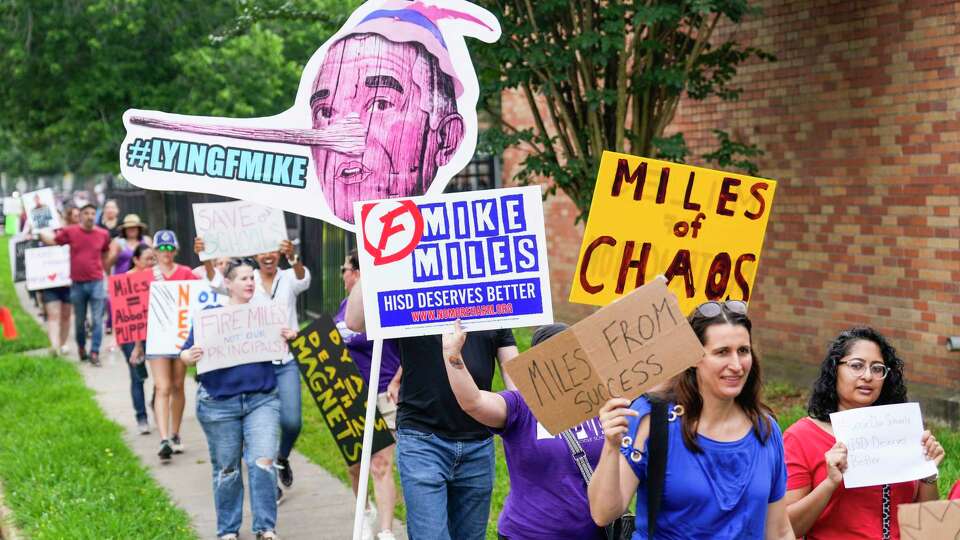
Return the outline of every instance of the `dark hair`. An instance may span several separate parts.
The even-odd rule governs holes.
[[[701,454],[702,450],[697,442],[697,429],[703,406],[703,401],[697,382],[696,368],[692,367],[670,379],[669,385],[662,398],[683,406],[684,412],[681,418],[682,430],[685,446],[692,452]],[[764,445],[772,432],[772,410],[762,402],[761,394],[762,388],[760,361],[756,351],[752,351],[752,364],[745,383],[740,393],[735,399],[735,403],[739,405],[753,425],[752,432]],[[736,313],[724,307],[715,317],[704,317],[695,310],[687,319],[701,343],[705,345],[707,328],[715,325],[726,324],[745,327],[750,336],[752,349],[752,322],[746,314]]]
[[[81,212],[89,208],[90,208],[96,211],[97,207],[93,204],[91,203],[87,203],[80,207]]]
[[[356,247],[348,252],[347,257],[350,263],[354,270],[358,270],[360,269],[358,256],[358,252]]]
[[[840,333],[829,345],[826,356],[822,362],[818,378],[814,381],[807,407],[808,414],[813,418],[827,422],[831,421],[829,415],[838,410],[837,379],[838,362],[849,353],[853,345],[858,341],[863,340],[875,343],[880,349],[884,364],[889,368],[889,374],[884,378],[880,394],[874,405],[882,405],[903,403],[907,402],[907,392],[903,376],[904,362],[897,354],[893,346],[875,329],[868,327],[854,327]]]
[[[250,258],[235,258],[230,260],[225,269],[224,276],[228,279],[232,279],[233,276],[238,268],[242,266],[247,266],[254,270],[258,268],[256,261]]]
[[[141,243],[134,249],[133,254],[133,258],[140,259],[145,251],[153,248],[145,243]]]
[[[531,347],[539,344],[543,342],[557,334],[561,333],[569,328],[567,324],[560,322],[542,326],[536,329],[532,335],[531,342]]]

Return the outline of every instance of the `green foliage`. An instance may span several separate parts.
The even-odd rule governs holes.
[[[663,137],[681,98],[735,100],[741,92],[733,83],[739,66],[753,59],[770,62],[774,57],[756,48],[743,46],[733,38],[712,39],[719,23],[734,27],[746,17],[760,12],[746,0],[657,0],[650,2],[604,2],[597,0],[481,0],[501,21],[504,35],[497,44],[473,47],[482,87],[483,106],[495,119],[495,125],[484,134],[482,149],[497,152],[514,145],[530,151],[516,180],[530,184],[542,177],[550,179],[550,194],[560,188],[575,202],[584,220],[590,205],[596,172],[603,150],[613,150],[683,162],[689,152],[681,133]],[[504,90],[513,90],[526,101],[534,123],[533,129],[520,129],[499,114],[499,97]],[[737,168],[757,169],[746,159],[737,159],[737,154],[755,147],[728,141],[716,157]],[[742,154],[748,158],[758,154]]]
[[[122,428],[105,418],[74,365],[55,357],[0,356],[0,442],[0,473],[6,505],[12,510],[17,528],[34,540],[74,538],[159,539],[196,539],[187,514],[175,506],[123,441]]]

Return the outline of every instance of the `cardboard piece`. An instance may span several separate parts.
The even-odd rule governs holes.
[[[755,282],[766,228],[776,189],[776,181],[605,151],[599,169],[593,198],[569,298],[571,302],[603,306],[658,275],[666,275],[671,290],[678,296],[681,312],[686,314],[705,301],[736,299],[749,301]]]
[[[247,303],[202,310],[195,315],[194,333],[195,345],[203,348],[203,355],[197,365],[197,373],[201,374],[216,370],[245,364],[283,359],[287,352],[287,342],[281,337],[281,330],[288,326],[287,311],[286,306],[280,303]]]
[[[115,334],[117,343],[122,344],[145,340],[147,336],[147,317],[149,305],[149,297],[150,285],[154,278],[152,270],[144,270],[137,272],[131,272],[110,276],[108,283],[108,294],[112,311]]]
[[[447,194],[440,196],[356,203],[361,225],[356,236],[362,274],[366,333],[372,339],[438,334],[451,331],[455,320],[460,319],[468,331],[550,324],[553,320],[552,301],[540,186]]]
[[[283,211],[249,202],[237,201],[221,203],[193,203],[193,212],[197,236],[204,239],[205,249],[199,256],[201,261],[224,257],[245,257],[278,250],[281,242],[288,238]]]
[[[52,246],[27,249],[24,254],[24,261],[26,273],[26,284],[27,290],[33,291],[71,285],[70,270],[70,245]]]
[[[960,540],[960,500],[939,500],[922,503],[903,504],[897,507],[901,538],[905,540]]]
[[[178,356],[188,336],[195,313],[207,306],[217,305],[226,300],[212,290],[208,282],[201,280],[192,280],[188,281],[156,281],[151,284],[150,293],[146,346],[146,355],[151,356]]]
[[[59,213],[56,208],[56,203],[53,192],[51,188],[45,188],[35,191],[26,193],[20,198],[28,215],[28,222],[32,228],[32,232],[36,233],[43,230],[53,230],[62,227]]]
[[[303,380],[335,440],[338,447],[348,466],[360,462],[365,421],[365,402],[364,397],[367,387],[359,370],[353,361],[333,320],[329,315],[323,314],[301,331],[299,336],[290,343],[291,350],[298,363]],[[393,444],[394,440],[385,421],[377,409],[374,425],[372,454]]]
[[[669,291],[663,278],[657,278],[546,341],[528,350],[503,366],[542,425],[554,435],[597,415],[601,406],[612,397],[636,398],[649,389],[699,362],[703,356],[703,348],[680,309],[675,295]]]

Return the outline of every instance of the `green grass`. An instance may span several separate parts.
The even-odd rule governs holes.
[[[13,282],[10,278],[11,274],[8,245],[9,237],[3,236],[2,250],[0,248],[0,305],[10,308],[19,334],[16,340],[5,340],[0,337],[0,354],[19,352],[49,347],[49,341],[45,330],[29,313],[22,309]]]
[[[174,505],[122,440],[122,428],[105,418],[74,365],[56,358],[0,355],[0,475],[5,493],[5,502],[14,514],[16,527],[32,540],[76,538],[196,539],[187,514]]]

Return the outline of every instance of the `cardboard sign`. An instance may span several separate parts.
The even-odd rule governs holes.
[[[150,285],[154,278],[151,269],[137,272],[131,272],[110,276],[108,284],[108,294],[112,311],[113,321],[117,344],[123,344],[145,340],[147,336],[147,320]]]
[[[291,344],[291,351],[297,360],[304,382],[308,388],[348,466],[360,462],[365,421],[365,398],[367,388],[362,376],[352,359],[332,318],[324,314],[303,330]],[[394,440],[386,423],[378,409],[375,421],[372,454],[393,444]]]
[[[71,285],[70,270],[70,249],[69,245],[26,249],[24,256],[27,290],[33,291]]]
[[[245,257],[278,250],[281,242],[287,239],[287,231],[283,211],[249,202],[237,201],[222,203],[201,203],[193,204],[193,210],[197,236],[203,238],[206,249],[199,255],[202,261],[223,257]]]
[[[211,289],[208,282],[199,280],[190,281],[156,281],[151,284],[148,318],[148,333],[146,343],[146,355],[151,356],[178,356],[192,326],[194,314],[206,306],[217,305],[226,300]]]
[[[358,7],[338,31],[307,62],[292,108],[274,116],[246,119],[195,117],[143,110],[129,109],[122,118],[127,133],[119,152],[122,176],[140,188],[210,193],[234,197],[317,218],[353,231],[355,201],[441,193],[449,180],[466,166],[474,155],[478,131],[476,107],[480,90],[465,38],[469,36],[489,43],[498,40],[501,30],[495,15],[465,0],[369,0]]]
[[[203,349],[203,355],[197,366],[197,373],[201,374],[220,369],[258,362],[278,360],[284,357],[288,350],[286,341],[281,337],[281,330],[288,326],[287,307],[280,303],[247,303],[202,310],[195,314],[194,334],[195,344]]]
[[[658,278],[504,364],[504,368],[516,385],[538,420],[551,434],[557,434],[597,415],[601,406],[612,397],[636,398],[649,389],[699,362],[703,356],[703,348],[680,309],[675,295],[668,290],[663,279]]]
[[[17,283],[26,281],[26,263],[25,259],[27,250],[38,244],[36,241],[29,239],[22,235],[18,235],[10,238],[8,242],[9,258],[13,281]]]
[[[363,294],[367,335],[372,339],[438,334],[450,331],[456,319],[462,319],[468,331],[547,324],[553,322],[552,305],[540,186],[447,194],[442,196],[358,203],[356,211],[362,217],[357,239],[360,264],[363,275]]]
[[[737,299],[749,302],[757,273],[763,241],[776,187],[775,181],[605,151],[602,157],[589,217],[585,231],[569,300],[573,302],[603,306],[660,274],[666,276],[671,290],[678,296],[682,313],[686,315],[698,305],[709,300]]]
[[[901,538],[905,540],[955,540],[960,539],[960,500],[937,500],[923,503],[902,504],[897,507]]]
[[[845,488],[852,488],[904,482],[932,476],[938,472],[933,461],[925,459],[921,442],[923,426],[919,403],[905,403],[903,404],[864,407],[830,414],[835,438],[846,445],[848,450],[848,467],[843,478]]]
[[[34,233],[44,230],[52,230],[62,227],[59,214],[57,210],[53,192],[51,188],[46,188],[24,194],[21,199],[23,205],[28,215],[28,220]]]

